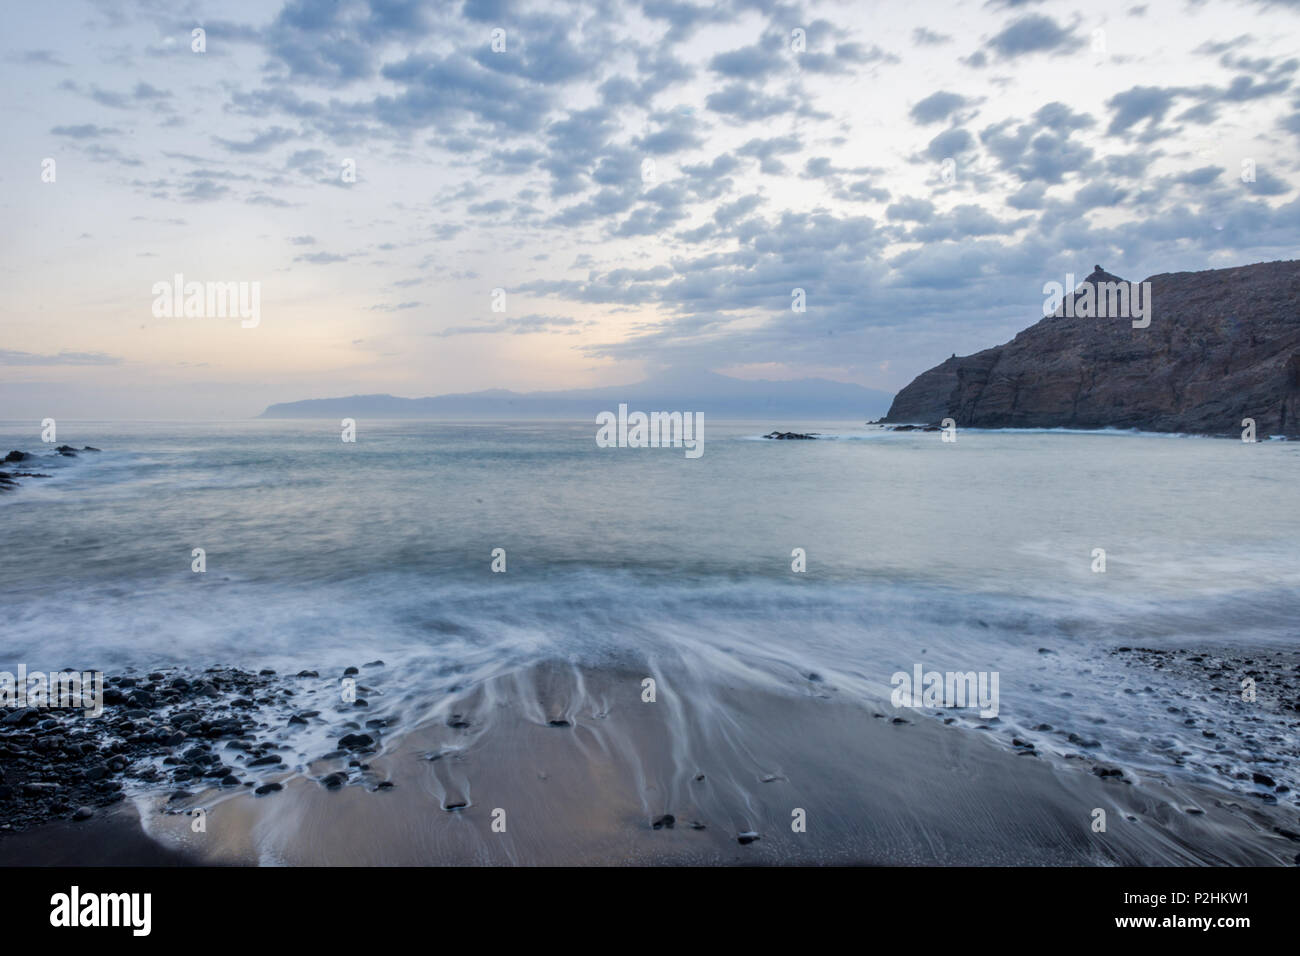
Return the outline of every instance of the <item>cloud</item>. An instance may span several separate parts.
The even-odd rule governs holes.
[[[960,128],[952,128],[941,133],[932,138],[925,150],[925,155],[931,159],[939,161],[949,158],[954,158],[970,151],[975,146],[975,140],[967,130]]]
[[[1090,115],[1075,112],[1063,103],[1053,102],[1040,107],[1030,119],[1019,123],[1007,120],[986,127],[980,134],[981,141],[1003,170],[1012,174],[1024,182],[1039,180],[1049,184],[1061,183],[1068,174],[1085,170],[1095,157],[1095,150],[1084,141],[1074,138],[1074,133],[1091,127],[1096,124]]]
[[[0,349],[0,366],[113,366],[122,364],[123,358],[100,352],[88,352],[64,351],[51,355],[4,349]]]
[[[796,136],[784,136],[763,139],[757,138],[750,140],[736,150],[737,155],[753,157],[760,160],[760,170],[764,173],[775,175],[785,173],[785,166],[775,157],[797,153],[802,149],[802,144]]]
[[[953,40],[951,36],[933,31],[925,27],[918,27],[913,30],[913,43],[918,46],[935,46],[947,44]]]
[[[987,41],[986,47],[1003,60],[1014,59],[1029,54],[1056,51],[1075,45],[1080,42],[1071,29],[1061,27],[1049,16],[1038,14],[1028,14],[1014,21]]]
[[[923,223],[930,221],[935,215],[935,205],[928,200],[914,197],[905,197],[897,202],[889,206],[886,212],[888,219],[896,221],[909,221]]]
[[[899,8],[886,30],[851,4],[820,20],[818,8],[761,0],[651,0],[631,6],[551,0],[343,0],[278,0],[273,9],[240,12],[247,22],[207,21],[211,60],[188,53],[188,23],[156,22],[153,3],[111,5],[122,34],[147,37],[138,48],[96,46],[79,26],[60,50],[8,54],[5,63],[33,80],[29,115],[47,118],[33,131],[13,128],[24,156],[64,152],[88,169],[119,226],[77,224],[100,238],[121,233],[129,261],[149,247],[163,252],[167,204],[206,204],[190,229],[197,251],[218,261],[259,254],[305,283],[304,302],[384,319],[395,355],[415,336],[477,335],[483,377],[496,375],[489,334],[575,334],[579,359],[849,365],[863,355],[926,366],[931,345],[939,358],[1023,324],[1015,295],[1042,287],[1042,272],[1105,261],[1124,274],[1292,256],[1300,215],[1292,190],[1300,141],[1299,48],[1281,6],[1241,5],[1228,20],[1155,0],[1145,21],[1122,9],[1103,25],[1116,32],[1109,64],[1086,64],[1087,12],[1016,0],[969,4],[959,19],[937,19],[921,5]],[[470,275],[547,299],[550,315],[459,320]],[[363,189],[328,194],[346,157],[356,158]],[[326,290],[298,265],[337,265]],[[806,289],[810,312],[790,318],[790,288]],[[807,30],[808,48],[796,54],[789,41],[793,24]],[[248,238],[232,247],[218,240],[233,222]],[[1242,158],[1257,161],[1254,182],[1240,181]],[[488,44],[496,26],[506,30],[504,54]],[[30,340],[33,353],[57,353],[57,342]],[[38,257],[18,255],[18,268],[46,269]],[[644,160],[654,159],[659,178],[642,181]],[[566,315],[598,315],[589,326]]]
[[[433,333],[436,337],[451,337],[467,335],[508,333],[518,335],[547,333],[562,330],[568,330],[583,324],[571,317],[531,314],[516,318],[505,318],[495,322],[474,325],[450,327]]]
[[[116,135],[120,133],[120,129],[109,127],[103,127],[90,123],[84,124],[56,126],[51,128],[50,134],[77,139],[93,139],[111,135]]]
[[[698,122],[691,113],[679,111],[665,113],[655,113],[651,118],[657,129],[637,139],[634,145],[648,154],[659,155],[673,153],[702,146],[704,141],[700,134]]]
[[[254,153],[263,153],[278,145],[291,140],[298,136],[291,130],[280,127],[274,127],[254,134],[250,139],[242,141],[235,141],[214,136],[212,140],[232,152],[245,154]]]
[[[1111,136],[1123,133],[1144,119],[1151,125],[1159,124],[1182,92],[1177,89],[1149,86],[1135,86],[1111,97],[1105,104],[1114,112],[1107,131]]]
[[[791,96],[769,95],[744,83],[732,83],[723,89],[710,94],[705,100],[708,109],[743,122],[757,122],[783,113],[794,112],[798,104]]]
[[[454,53],[442,57],[426,53],[416,53],[382,68],[383,77],[403,89],[398,95],[378,95],[363,112],[386,125],[401,128],[422,128],[446,119],[464,116],[484,122],[500,130],[519,133],[536,131],[542,126],[551,106],[551,97],[535,85],[508,74],[487,69],[465,55]]]
[[[710,61],[709,68],[716,73],[729,78],[747,80],[756,79],[784,69],[786,64],[782,62],[778,46],[775,50],[770,43],[766,45],[753,45],[714,55]]]
[[[34,49],[10,54],[5,58],[7,62],[28,66],[51,66],[63,68],[70,66],[53,51],[45,49]]]
[[[735,13],[723,4],[708,3],[696,4],[680,0],[643,0],[642,13],[649,18],[666,22],[671,26],[664,38],[668,44],[675,44],[690,38],[702,24],[726,23],[735,17]]]
[[[962,95],[945,91],[937,91],[918,102],[912,107],[909,114],[917,122],[921,124],[930,124],[943,121],[949,118],[952,114],[965,107],[969,101]]]
[[[1288,193],[1293,187],[1267,169],[1255,169],[1255,181],[1245,183],[1246,188],[1252,193],[1262,196],[1276,196]]]
[[[190,202],[208,202],[218,200],[229,194],[231,190],[226,186],[215,183],[208,179],[201,179],[187,185],[179,195],[182,200]]]
[[[427,5],[401,0],[365,3],[324,3],[313,0],[288,0],[264,34],[268,51],[287,71],[291,80],[335,85],[346,85],[375,75],[384,43],[401,40],[414,41],[427,36],[435,28],[435,19]]]

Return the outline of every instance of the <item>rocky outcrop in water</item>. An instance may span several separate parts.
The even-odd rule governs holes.
[[[950,417],[958,426],[988,428],[1129,428],[1163,432],[1241,435],[1243,418],[1255,420],[1257,436],[1300,435],[1300,261],[1282,261],[1199,272],[1169,273],[1149,277],[1150,325],[1135,328],[1130,316],[1101,318],[1073,313],[1063,305],[1006,344],[963,357],[955,356],[924,373],[898,393],[884,422],[934,423]],[[1106,283],[1123,281],[1098,267],[1076,289],[1073,306],[1086,293],[1092,300]]]
[[[27,471],[0,471],[0,493],[14,490],[20,486],[19,478],[48,478],[52,476],[46,473]],[[37,459],[37,455],[19,450],[11,450],[4,458],[0,459],[0,465],[11,464],[33,461]],[[77,450],[67,445],[60,445],[49,457],[77,457]],[[100,449],[90,446],[84,446],[81,450],[87,452],[99,452]]]

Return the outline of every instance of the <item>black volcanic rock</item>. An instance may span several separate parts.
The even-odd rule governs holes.
[[[1244,418],[1255,419],[1258,437],[1300,434],[1300,261],[1280,261],[1226,269],[1156,275],[1150,278],[1150,326],[1134,329],[1131,319],[1065,316],[1063,307],[1017,335],[1011,342],[964,357],[955,356],[917,377],[897,395],[885,421],[934,423],[951,416],[959,426],[987,428],[1131,428],[1163,432],[1240,435]],[[1081,296],[1084,284],[1122,281],[1098,267],[1074,293]]]

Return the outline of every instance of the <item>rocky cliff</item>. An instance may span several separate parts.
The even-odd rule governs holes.
[[[1255,419],[1258,437],[1300,434],[1300,261],[1281,261],[1224,269],[1150,276],[1149,326],[1136,328],[1130,316],[1097,318],[1097,295],[1106,283],[1123,281],[1097,267],[1058,308],[1009,342],[965,357],[954,357],[922,374],[898,393],[884,422],[935,423],[948,416],[964,427],[1005,427],[1134,428],[1151,431],[1241,435],[1243,418]],[[1086,296],[1093,306],[1076,308]]]

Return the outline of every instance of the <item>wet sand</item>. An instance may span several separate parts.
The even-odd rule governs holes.
[[[86,822],[60,821],[32,829],[0,836],[0,866],[83,867],[152,867],[197,865],[203,862],[199,857],[186,854],[150,838],[144,831],[137,811],[131,806],[121,806]]]
[[[641,701],[643,674],[549,664],[501,677],[433,703],[394,731],[367,730],[377,737],[372,753],[357,752],[311,761],[297,771],[267,774],[285,789],[258,797],[248,790],[208,789],[169,803],[166,791],[136,798],[145,830],[162,846],[204,863],[314,865],[562,865],[695,864],[1031,865],[1292,864],[1300,847],[1287,833],[1297,828],[1294,807],[1254,805],[1246,798],[1130,771],[1099,777],[1087,756],[1065,761],[1013,750],[987,733],[945,725],[918,712],[900,712],[845,698],[825,682],[797,678],[744,688],[711,685],[689,675],[659,676],[656,702]],[[204,808],[206,832],[193,832],[194,808]],[[1106,832],[1092,831],[1096,808],[1106,812]],[[322,784],[334,772],[346,776],[344,785],[332,789]],[[807,832],[791,827],[802,809]]]

